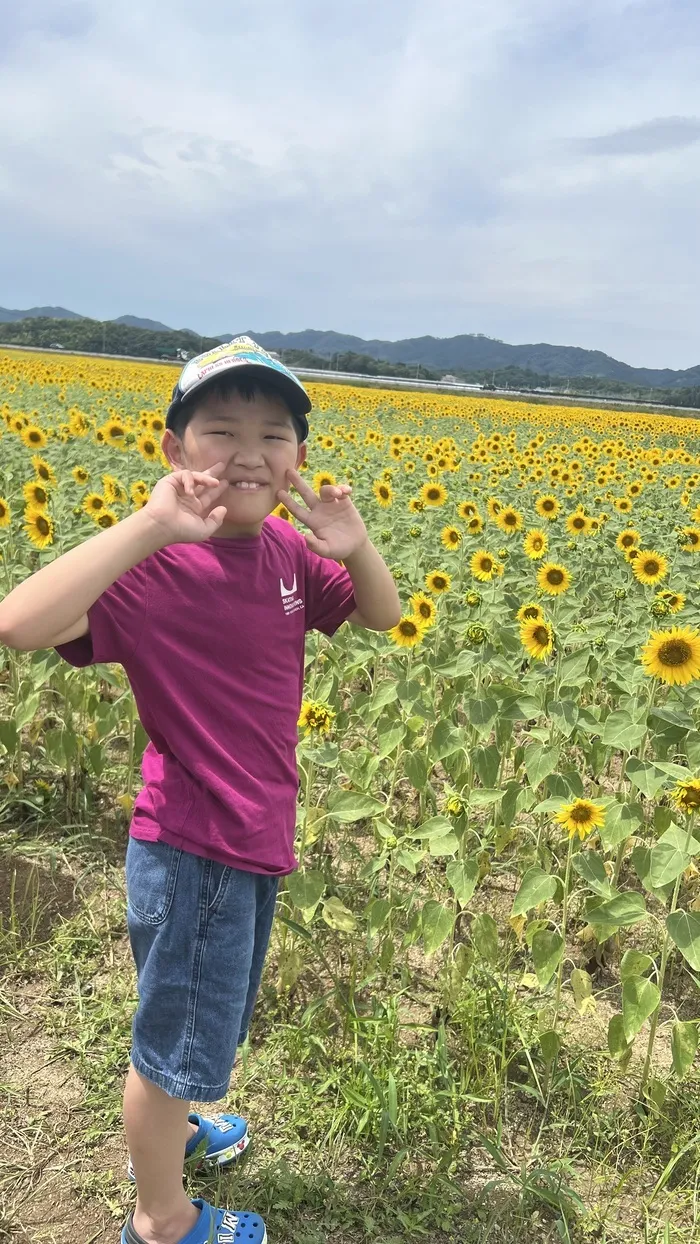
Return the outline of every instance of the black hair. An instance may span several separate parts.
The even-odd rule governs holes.
[[[279,386],[265,376],[255,377],[249,375],[238,375],[230,372],[219,377],[215,377],[188,400],[183,401],[169,424],[172,432],[181,439],[191,419],[203,401],[213,395],[222,401],[226,401],[236,394],[246,401],[253,401],[257,396],[274,399],[282,402],[292,418],[297,441],[301,442],[304,438],[298,418]]]

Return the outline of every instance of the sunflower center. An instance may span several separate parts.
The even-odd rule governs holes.
[[[517,523],[517,519],[516,515],[511,512],[507,512],[504,516],[504,521],[507,526],[513,526]]]
[[[386,486],[381,486],[379,491],[381,498],[385,500],[388,499],[389,492]]]
[[[592,810],[589,804],[579,803],[572,807],[570,815],[571,819],[577,824],[587,824],[592,818]]]
[[[552,585],[560,585],[563,581],[564,576],[562,570],[555,568],[548,570],[547,577],[547,581]]]
[[[531,541],[531,545],[534,551],[539,551],[542,549],[543,543],[542,539],[540,537],[536,537]]]
[[[658,574],[660,569],[658,561],[652,558],[653,559],[644,559],[643,568],[646,574],[652,576]]]
[[[539,608],[535,606],[531,606],[526,608],[524,612],[524,617],[529,620],[536,619],[539,615]]]
[[[554,508],[554,503],[551,501],[543,501],[542,508],[547,512],[551,512]]]
[[[632,546],[635,542],[633,537],[629,535],[623,535],[621,542],[624,548],[628,548]]]
[[[432,501],[436,500],[440,498],[440,492],[436,489],[428,489],[428,498]]]
[[[446,581],[442,576],[436,575],[433,579],[433,584],[435,588],[441,589],[446,586]]]
[[[692,650],[689,644],[683,639],[675,638],[674,639],[663,642],[658,651],[658,659],[662,665],[673,667],[683,665],[691,659],[692,655]]]
[[[578,516],[573,519],[572,526],[578,530],[584,529],[585,525],[585,520],[582,516]]]
[[[424,601],[419,604],[418,611],[421,616],[427,619],[431,618],[432,612],[432,607],[429,602]]]
[[[36,520],[36,525],[37,529],[42,536],[45,536],[49,533],[50,529],[48,521],[44,518],[40,516]]]
[[[533,637],[538,644],[546,646],[549,642],[549,635],[547,629],[544,625],[539,625],[533,631]]]
[[[399,625],[399,629],[402,636],[409,638],[414,638],[418,631],[416,623],[409,619],[404,619]]]

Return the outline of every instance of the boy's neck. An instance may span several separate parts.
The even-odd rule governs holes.
[[[260,535],[263,527],[263,522],[250,525],[235,524],[224,521],[216,532],[213,538],[225,539],[248,538],[255,538]]]

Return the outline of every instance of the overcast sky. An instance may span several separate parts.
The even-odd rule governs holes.
[[[293,0],[119,0],[25,0],[3,6],[0,43],[0,306],[60,305],[101,319],[132,313],[204,332],[320,328],[386,338],[480,332],[514,343],[544,341],[598,348],[635,365],[685,367],[700,363],[700,224],[700,8],[694,0]]]

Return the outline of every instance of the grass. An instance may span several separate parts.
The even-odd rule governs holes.
[[[552,1067],[543,1062],[538,1040],[537,996],[519,986],[516,972],[471,971],[465,979],[441,977],[415,946],[389,956],[328,934],[319,957],[314,943],[299,936],[299,975],[292,992],[277,987],[283,923],[277,922],[249,1045],[242,1051],[226,1104],[249,1118],[255,1139],[245,1163],[215,1180],[189,1175],[191,1194],[264,1214],[274,1244],[354,1244],[380,1240],[387,1244],[521,1244],[521,1240],[660,1244],[697,1238],[700,1104],[696,1078],[668,1090],[656,1113],[628,1099],[625,1080],[614,1063],[568,1024],[566,1054]],[[125,1176],[125,1151],[120,1122],[122,1084],[128,1061],[135,982],[125,931],[118,835],[108,852],[87,849],[84,839],[56,853],[56,826],[47,825],[0,855],[4,899],[0,941],[4,982],[0,995],[0,1086],[5,1134],[0,1165],[0,1239],[57,1244],[115,1239],[134,1193]]]

